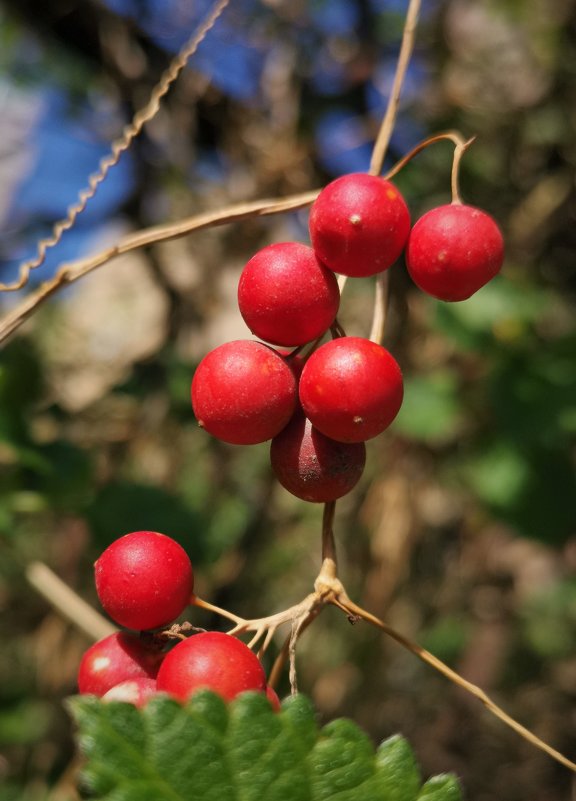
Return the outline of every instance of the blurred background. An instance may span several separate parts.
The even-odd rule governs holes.
[[[451,127],[477,139],[462,165],[462,196],[498,219],[508,243],[503,274],[464,304],[441,304],[414,289],[401,263],[391,269],[392,295],[386,342],[406,374],[406,403],[390,430],[369,444],[366,473],[357,489],[338,505],[336,529],[343,578],[353,598],[483,687],[511,714],[573,759],[576,754],[576,531],[573,435],[576,429],[576,242],[574,176],[576,157],[576,2],[570,0],[426,0],[387,165],[428,135]],[[197,428],[188,399],[193,368],[208,350],[230,339],[250,336],[235,309],[238,272],[258,248],[275,241],[308,240],[306,210],[205,231],[115,260],[54,298],[2,348],[0,360],[0,801],[66,801],[75,797],[70,785],[71,727],[61,701],[74,692],[77,665],[90,640],[58,615],[25,581],[25,568],[33,560],[43,561],[96,608],[91,563],[110,542],[128,531],[152,528],[180,540],[195,562],[198,594],[247,617],[277,612],[306,595],[318,570],[321,507],[295,500],[270,478],[267,444],[244,449],[219,443]],[[128,232],[251,199],[281,197],[321,186],[342,173],[365,170],[392,81],[407,2],[390,0],[233,0],[144,132],[112,172],[85,213],[31,278],[30,288],[49,278],[59,264],[105,248]],[[210,4],[201,0],[3,0],[0,4],[0,281],[9,281],[80,190]],[[313,698],[322,721],[347,714],[379,740],[399,730],[412,741],[425,774],[456,770],[474,801],[555,801],[571,797],[571,774],[492,718],[479,704],[375,631],[328,609],[299,643],[299,688]],[[440,142],[422,153],[396,178],[414,217],[449,198],[451,145]],[[349,334],[367,335],[374,289],[369,279],[348,282],[339,318]],[[195,612],[196,625],[222,628],[222,621]],[[3,314],[26,295],[0,296]]]

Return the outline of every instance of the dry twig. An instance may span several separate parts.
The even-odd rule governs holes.
[[[406,16],[400,50],[390,97],[380,128],[372,154],[369,171],[370,175],[378,175],[381,171],[388,146],[394,127],[398,111],[400,96],[406,73],[409,65],[413,50],[420,6],[420,0],[410,0]]]
[[[148,228],[128,235],[115,245],[92,256],[61,266],[53,278],[43,284],[6,315],[0,323],[0,344],[4,341],[35,313],[38,308],[55,293],[116,258],[130,252],[153,244],[183,237],[195,231],[227,224],[254,217],[274,215],[305,207],[313,202],[319,190],[312,191],[288,197],[280,200],[266,199],[238,204],[213,212],[207,212],[173,223]]]
[[[136,113],[131,123],[126,126],[120,138],[112,142],[110,154],[102,160],[98,171],[89,177],[89,186],[80,191],[77,202],[69,208],[67,216],[55,225],[51,236],[38,242],[36,257],[20,265],[19,278],[14,284],[0,284],[0,291],[12,291],[20,289],[26,285],[31,271],[43,264],[47,251],[59,243],[64,232],[72,227],[110,171],[118,162],[121,156],[130,146],[135,137],[139,135],[144,125],[154,117],[160,108],[160,102],[207,34],[214,25],[231,0],[216,0],[212,8],[179,52],[173,59],[152,92],[148,103]]]
[[[46,565],[40,562],[33,562],[28,565],[26,572],[26,577],[31,586],[47,600],[56,610],[90,638],[96,640],[103,638],[117,631],[116,627],[96,611],[64,582]]]

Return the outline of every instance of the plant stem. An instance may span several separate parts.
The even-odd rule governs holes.
[[[274,689],[275,689],[282,673],[285,664],[289,654],[290,636],[285,638],[285,640],[281,649],[277,655],[269,674],[268,679],[268,685]]]
[[[15,291],[26,285],[31,271],[42,265],[45,259],[47,251],[59,243],[65,231],[72,228],[77,218],[84,210],[108,174],[110,169],[117,164],[121,156],[130,146],[135,137],[139,135],[144,125],[154,117],[160,108],[160,102],[198,47],[231,0],[216,0],[211,9],[198,26],[192,35],[172,60],[160,80],[153,89],[146,105],[135,114],[130,124],[125,127],[121,136],[112,143],[109,155],[102,159],[98,171],[89,177],[89,186],[79,192],[78,199],[69,209],[66,217],[55,224],[51,236],[41,240],[37,246],[37,255],[32,259],[21,264],[18,279],[14,284],[0,284],[0,291]]]
[[[234,205],[215,212],[203,213],[177,222],[141,230],[126,236],[115,245],[88,258],[62,265],[53,278],[43,284],[6,315],[0,323],[0,344],[13,333],[47,300],[58,291],[123,254],[157,243],[183,237],[195,231],[235,222],[253,217],[278,214],[308,206],[313,202],[320,190],[314,190],[282,199],[267,199]]]
[[[369,339],[378,344],[382,344],[385,330],[389,288],[389,273],[387,271],[377,275],[376,279],[374,303],[372,323]]]
[[[402,168],[418,154],[431,145],[437,142],[445,140],[449,140],[455,145],[451,175],[451,179],[452,199],[455,204],[461,202],[458,183],[460,164],[461,159],[464,153],[475,140],[475,136],[466,141],[458,131],[447,131],[430,137],[417,144],[414,148],[394,165],[384,176],[387,179],[391,178],[398,174]]]
[[[321,576],[328,578],[335,578],[337,575],[337,556],[333,530],[333,524],[335,515],[336,501],[332,501],[324,505],[322,528],[322,559]]]
[[[195,595],[192,595],[190,599],[190,605],[215,613],[228,619],[237,624],[237,625],[244,622],[242,618],[222,608],[216,606],[202,599]]]
[[[461,204],[462,202],[460,192],[459,183],[460,165],[461,159],[468,147],[472,144],[476,137],[473,137],[465,142],[459,142],[454,151],[451,179],[452,201],[453,204]]]
[[[87,635],[91,639],[97,641],[119,630],[114,625],[96,611],[64,582],[46,565],[40,562],[31,562],[26,569],[26,577],[31,586],[45,598],[59,613]]]
[[[420,0],[410,0],[405,21],[401,45],[392,88],[385,114],[380,128],[372,154],[369,171],[370,175],[380,175],[388,146],[393,131],[398,110],[401,91],[414,46],[415,35],[420,7]]]
[[[576,772],[576,764],[546,743],[510,716],[489,697],[481,688],[465,679],[428,651],[412,641],[369,612],[356,604],[347,597],[340,596],[338,605],[349,613],[362,619],[381,630],[421,660],[449,679],[452,683],[460,687],[481,701],[488,710],[526,740],[571,770]]]

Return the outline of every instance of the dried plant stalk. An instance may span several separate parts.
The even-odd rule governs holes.
[[[80,191],[77,202],[70,207],[66,218],[56,223],[50,236],[40,241],[37,246],[37,255],[32,259],[20,265],[18,281],[12,284],[0,284],[0,291],[15,291],[25,286],[28,281],[30,272],[43,264],[48,250],[56,246],[60,241],[64,232],[72,227],[110,171],[118,162],[121,156],[130,146],[135,137],[139,135],[144,125],[154,117],[160,108],[160,102],[207,34],[214,25],[231,0],[216,0],[215,4],[195,31],[171,62],[152,92],[148,103],[136,113],[131,123],[125,127],[121,136],[111,144],[111,153],[102,159],[98,171],[89,177],[89,186]]]
[[[195,231],[235,222],[252,217],[274,215],[301,208],[311,204],[320,190],[313,191],[284,198],[279,200],[267,199],[234,205],[218,211],[205,213],[174,223],[148,228],[126,236],[116,245],[87,258],[63,265],[52,279],[44,283],[4,317],[0,324],[0,344],[4,341],[32,316],[43,303],[60,290],[121,255],[149,245],[185,236]]]

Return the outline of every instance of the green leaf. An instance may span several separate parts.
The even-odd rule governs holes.
[[[533,651],[547,659],[569,658],[576,646],[576,580],[569,577],[544,588],[535,587],[531,595],[526,598],[519,610],[523,621],[522,634]]]
[[[462,463],[460,472],[476,495],[521,534],[551,543],[563,543],[572,535],[574,522],[573,501],[576,491],[576,480],[570,454],[559,451],[537,448],[524,451],[516,442],[502,438],[499,442],[486,442],[482,448]]]
[[[417,801],[462,801],[462,795],[458,780],[453,774],[441,774],[430,779],[425,783],[417,797]]]
[[[394,735],[380,744],[376,756],[376,761],[380,771],[380,789],[386,801],[414,801],[421,785],[420,772],[412,748],[406,740],[399,735]]]
[[[372,745],[368,737],[355,726],[351,721],[341,719],[331,722],[322,730],[320,738],[310,755],[311,781],[314,801],[328,801],[336,796],[339,801],[345,801],[360,797],[353,791],[361,788],[362,797],[367,800],[376,797],[371,790],[370,782],[375,772],[374,758]]]
[[[446,370],[438,370],[425,376],[415,376],[407,379],[404,386],[405,392],[402,407],[394,423],[395,430],[412,438],[432,443],[436,443],[457,436],[463,417],[461,405],[458,398],[458,389],[455,377]]]
[[[24,700],[13,705],[3,704],[3,709],[0,713],[0,745],[25,744],[35,743],[46,736],[51,722],[51,710],[48,704],[38,701]]]
[[[492,346],[501,347],[502,342],[509,344],[519,343],[534,324],[540,320],[550,306],[551,296],[543,293],[541,289],[513,282],[500,275],[463,303],[451,303],[437,302],[435,325],[463,349],[481,349]]]
[[[128,704],[114,703],[106,704],[92,696],[79,696],[69,700],[69,705],[78,727],[78,741],[86,759],[83,779],[91,798],[109,801],[235,801],[416,801],[420,780],[413,753],[404,739],[396,735],[383,743],[376,752],[370,740],[351,720],[339,719],[319,730],[311,703],[303,695],[284,701],[281,713],[275,714],[263,694],[246,693],[227,706],[218,696],[206,691],[198,693],[184,707],[164,695],[156,697],[141,711]],[[435,801],[451,801],[461,796],[453,794],[457,784],[443,776],[439,785],[424,785],[447,795],[429,795]]]
[[[507,507],[522,494],[529,480],[530,468],[523,455],[515,444],[507,441],[502,441],[485,445],[484,449],[470,459],[465,469],[465,473],[472,488],[482,500],[497,507]]]

